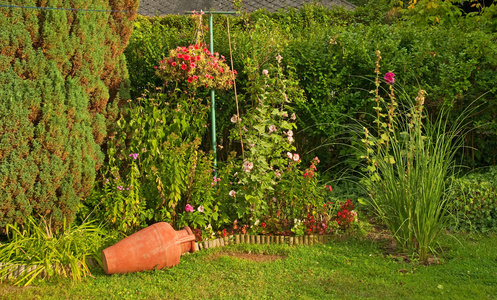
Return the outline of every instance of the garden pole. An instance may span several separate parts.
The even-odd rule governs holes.
[[[213,173],[217,178],[217,152],[216,131],[216,126],[215,103],[215,92],[213,88],[211,91],[211,135],[213,155]],[[234,11],[219,12],[213,11],[207,11],[202,13],[209,14],[208,24],[209,22],[209,45],[211,54],[215,53],[214,52],[213,27],[213,14],[236,14],[236,12]],[[196,12],[186,12],[186,14],[196,14]]]

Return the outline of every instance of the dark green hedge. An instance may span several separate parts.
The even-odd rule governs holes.
[[[469,119],[475,128],[469,135],[466,163],[472,165],[488,165],[497,163],[497,99],[497,46],[495,34],[486,30],[477,18],[450,23],[458,25],[428,25],[399,20],[385,13],[379,13],[368,7],[351,12],[339,9],[331,10],[310,4],[299,11],[291,9],[286,11],[272,14],[262,11],[230,19],[230,33],[232,39],[234,64],[239,73],[238,81],[239,93],[243,94],[247,79],[243,71],[245,63],[250,59],[259,61],[261,71],[268,64],[276,64],[276,55],[283,55],[283,64],[294,69],[306,94],[307,101],[299,103],[293,108],[299,117],[299,126],[302,130],[296,140],[300,152],[326,159],[325,165],[331,166],[339,161],[338,157],[347,153],[344,148],[338,147],[335,138],[343,129],[348,117],[365,118],[365,112],[372,112],[369,91],[373,88],[372,77],[375,66],[375,51],[380,49],[382,72],[393,71],[396,75],[396,88],[415,96],[419,88],[427,90],[426,104],[431,115],[435,116],[442,105],[450,108],[454,117],[474,101],[480,108]],[[147,83],[162,84],[155,75],[153,67],[172,47],[189,44],[193,39],[194,23],[186,16],[168,16],[163,18],[139,18],[135,25],[135,31],[125,52],[128,64],[133,71],[130,75],[135,96]],[[218,129],[220,141],[231,126],[229,118],[235,111],[232,92],[219,96]],[[229,49],[226,17],[215,16],[215,49],[229,58]],[[231,150],[226,146],[219,154],[224,157]],[[328,143],[332,145],[325,147],[315,148]]]

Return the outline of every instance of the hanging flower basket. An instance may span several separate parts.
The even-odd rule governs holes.
[[[176,81],[177,83],[186,82],[188,86],[194,89],[201,87],[218,90],[226,90],[231,88],[236,71],[232,72],[225,62],[225,58],[217,53],[212,53],[206,48],[204,44],[197,44],[186,47],[178,47],[170,51],[169,57],[163,59],[156,68],[156,74],[162,78],[166,82]]]

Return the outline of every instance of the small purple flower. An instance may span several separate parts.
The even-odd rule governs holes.
[[[185,207],[185,211],[188,212],[193,212],[194,209],[193,208],[190,204],[187,204]]]
[[[137,160],[135,159],[137,159],[139,154],[137,153],[133,153],[128,156],[133,157],[133,159]]]
[[[395,74],[391,72],[387,72],[384,77],[385,82],[388,84],[393,84],[395,81]]]

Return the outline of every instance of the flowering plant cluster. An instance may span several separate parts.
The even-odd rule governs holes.
[[[161,77],[164,81],[186,82],[188,87],[195,89],[199,87],[205,87],[211,89],[224,90],[232,88],[234,77],[237,71],[231,71],[229,67],[225,62],[225,57],[217,53],[212,53],[206,48],[204,44],[198,44],[190,45],[187,47],[178,47],[170,51],[169,56],[163,59],[156,68],[156,74]]]
[[[357,221],[357,213],[354,209],[354,205],[349,198],[345,203],[340,202],[340,209],[337,214],[337,215],[334,220],[335,220],[340,227],[340,228],[344,230],[348,229],[351,223],[355,221]]]

